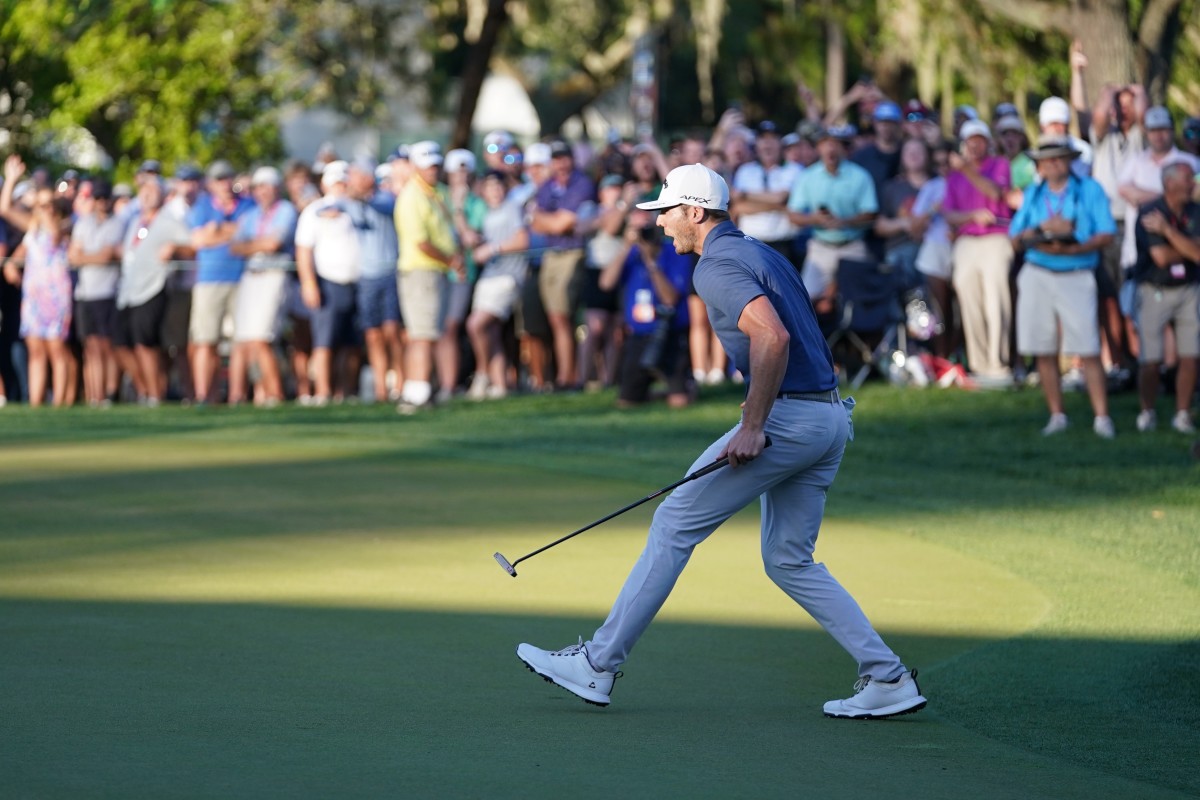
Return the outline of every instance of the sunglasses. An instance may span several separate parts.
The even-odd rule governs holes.
[[[923,122],[926,118],[924,114],[917,112],[910,112],[905,117],[906,121],[911,122]]]

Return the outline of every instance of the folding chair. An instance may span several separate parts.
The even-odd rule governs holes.
[[[872,260],[841,259],[837,271],[837,309],[834,316],[835,327],[826,339],[830,349],[844,339],[862,363],[849,384],[853,390],[861,386],[873,368],[887,374],[887,362],[894,350],[906,351],[905,314],[901,298],[903,292],[902,277],[890,265]],[[870,344],[877,336],[879,341],[874,346]]]

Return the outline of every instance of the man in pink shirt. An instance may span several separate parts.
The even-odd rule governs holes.
[[[1005,198],[1011,187],[1010,166],[1008,160],[991,154],[992,137],[988,126],[980,120],[969,120],[961,128],[962,151],[948,177],[943,213],[954,233],[952,282],[958,298],[969,369],[978,383],[997,387],[1009,385],[1012,380],[1009,349],[1012,302],[1009,286],[1009,273],[1013,257],[1013,247],[1006,233],[1012,214]]]

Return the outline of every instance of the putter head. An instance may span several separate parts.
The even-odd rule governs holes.
[[[494,558],[505,571],[513,577],[517,577],[517,573],[513,565],[500,553],[494,553]]]

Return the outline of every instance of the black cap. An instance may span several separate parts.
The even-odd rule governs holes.
[[[198,181],[204,176],[199,169],[192,165],[186,164],[177,167],[174,177],[178,180],[187,181]]]
[[[757,132],[760,134],[777,134],[778,130],[776,124],[770,120],[762,120],[757,127]]]
[[[98,177],[91,180],[92,190],[92,196],[98,200],[107,200],[112,198],[112,186],[106,179]]]
[[[573,157],[573,152],[570,147],[566,142],[559,140],[550,143],[550,152],[551,158],[564,157]]]
[[[138,169],[138,173],[152,173],[162,175],[162,167],[161,162],[155,159],[147,159],[141,163]]]

